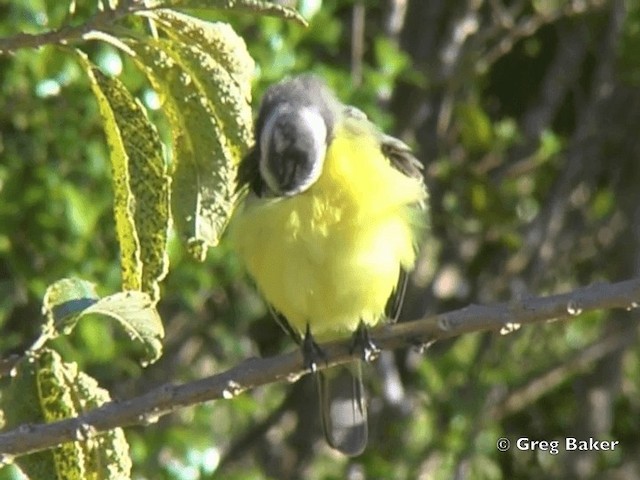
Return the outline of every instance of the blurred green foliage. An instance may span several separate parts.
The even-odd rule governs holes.
[[[411,141],[424,161],[431,194],[432,226],[407,299],[406,319],[476,303],[516,300],[522,296],[568,290],[580,284],[617,280],[638,274],[637,151],[634,131],[640,120],[638,2],[585,2],[584,11],[572,11],[573,2],[479,2],[411,0],[398,30],[389,25],[399,3],[388,0],[309,0],[296,2],[309,21],[309,28],[275,18],[197,12],[202,18],[227,21],[243,36],[258,67],[253,97],[259,99],[265,87],[284,76],[310,70],[322,75],[344,101],[361,107],[377,124]],[[367,478],[632,478],[640,476],[635,458],[640,447],[640,352],[635,343],[637,313],[578,315],[573,322],[524,327],[510,335],[473,334],[434,345],[421,354],[411,349],[390,354],[391,367],[370,367],[371,444],[363,456],[353,459],[340,458],[323,444],[309,379],[290,385],[270,385],[233,399],[182,410],[149,426],[126,429],[137,479]],[[88,83],[73,57],[56,47],[0,55],[0,358],[23,351],[39,334],[41,300],[47,286],[61,277],[78,276],[97,283],[100,295],[120,289],[119,253],[115,239],[108,155],[97,107]],[[160,309],[167,331],[162,359],[143,370],[128,339],[111,324],[88,318],[70,335],[53,341],[56,350],[100,381],[113,398],[126,398],[167,382],[184,382],[222,371],[248,357],[295,348],[274,323],[225,244],[209,251],[205,264],[196,264],[175,236],[170,239],[171,271],[162,285]],[[0,2],[0,36],[47,31],[65,22],[67,5],[61,2]],[[166,142],[169,134],[157,99],[131,60],[99,42],[82,45],[93,61],[119,77],[148,108]],[[540,441],[576,437],[620,440],[616,452],[550,454],[538,451],[497,452],[496,439],[526,437]],[[578,361],[588,348],[608,338],[628,341],[582,365]],[[354,15],[365,7],[362,56],[352,58]],[[395,404],[385,392],[394,373],[399,375],[403,387]],[[536,29],[517,31],[527,18],[540,22]],[[3,468],[0,479],[18,478],[12,468]]]

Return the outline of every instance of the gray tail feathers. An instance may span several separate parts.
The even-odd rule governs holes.
[[[346,455],[353,456],[361,454],[366,447],[368,434],[367,414],[365,394],[362,379],[361,362],[357,361],[354,365],[336,367],[317,374],[322,424],[326,439],[330,446]]]

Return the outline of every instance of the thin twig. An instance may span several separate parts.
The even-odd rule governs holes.
[[[65,25],[58,29],[46,32],[35,34],[20,33],[10,37],[0,38],[0,54],[7,54],[23,48],[38,48],[47,45],[64,45],[74,41],[83,40],[85,35],[90,32],[103,29],[110,26],[116,21],[125,16],[140,10],[148,9],[143,2],[136,0],[121,2],[116,9],[111,10],[107,9],[100,11],[83,23],[78,25]]]
[[[357,87],[361,85],[363,72],[363,60],[365,49],[366,8],[363,2],[356,2],[353,7],[352,12],[352,24],[351,47],[351,76],[353,85]]]

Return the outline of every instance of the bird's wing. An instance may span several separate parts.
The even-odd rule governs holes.
[[[423,182],[423,177],[422,173],[423,167],[422,163],[414,156],[410,147],[402,141],[394,137],[383,133],[373,124],[368,119],[365,113],[353,106],[345,106],[343,113],[346,119],[346,123],[356,130],[364,127],[373,130],[380,140],[380,147],[383,154],[389,161],[394,168],[409,177],[418,179]],[[389,299],[386,305],[385,311],[385,315],[391,323],[397,322],[402,308],[408,281],[408,271],[401,269],[396,288],[393,294]]]
[[[397,170],[410,177],[422,180],[424,175],[422,175],[423,165],[413,154],[411,148],[405,143],[397,138],[383,133],[372,123],[368,119],[365,113],[353,106],[348,105],[343,108],[343,114],[348,128],[355,130],[369,129],[375,135],[380,139],[381,150],[384,155]]]
[[[419,179],[423,182],[423,174],[422,176],[423,165],[413,154],[409,146],[397,138],[387,135],[383,135],[381,141],[381,150],[395,168],[404,174],[410,177]],[[386,307],[386,315],[391,323],[397,322],[402,308],[408,281],[408,271],[401,269],[397,286]]]
[[[381,149],[383,153],[397,170],[410,177],[423,180],[423,173],[422,175],[423,166],[421,162],[414,156],[410,147],[400,140],[389,135],[383,134],[381,138]]]

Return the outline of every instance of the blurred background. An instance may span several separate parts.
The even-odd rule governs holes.
[[[229,21],[244,38],[257,64],[255,100],[267,85],[287,75],[311,70],[323,76],[343,101],[358,106],[383,128],[411,144],[423,162],[430,193],[431,227],[410,285],[403,315],[405,321],[475,303],[487,304],[567,291],[581,285],[626,279],[640,274],[640,3],[635,0],[289,0],[310,22],[308,29],[272,17],[205,15],[207,19]],[[263,387],[235,398],[184,409],[149,426],[126,429],[137,479],[373,479],[640,478],[640,365],[637,310],[576,315],[573,321],[526,326],[511,334],[480,333],[439,342],[422,352],[410,348],[388,353],[368,368],[367,383],[370,399],[370,445],[362,456],[349,460],[328,449],[322,436],[312,379]],[[0,358],[24,351],[39,332],[41,299],[47,285],[64,276],[78,276],[96,282],[102,295],[119,290],[118,248],[115,240],[108,154],[96,103],[84,75],[71,56],[52,47],[0,56]],[[144,370],[130,353],[133,347],[114,325],[99,319],[82,320],[73,335],[56,340],[55,348],[98,380],[116,398],[128,398],[167,382],[184,382],[221,372],[251,356],[272,355],[297,348],[270,318],[260,298],[225,245],[210,251],[205,264],[194,263],[175,239],[171,242],[171,272],[163,284],[160,308],[167,332],[164,357]],[[47,31],[65,22],[66,2],[0,1],[0,36]],[[131,62],[104,44],[90,43],[82,46],[103,69],[119,76],[146,105],[163,130],[158,99]],[[578,437],[620,441],[614,452],[497,451],[499,437],[550,440]],[[19,478],[12,467],[0,469],[0,480]]]

